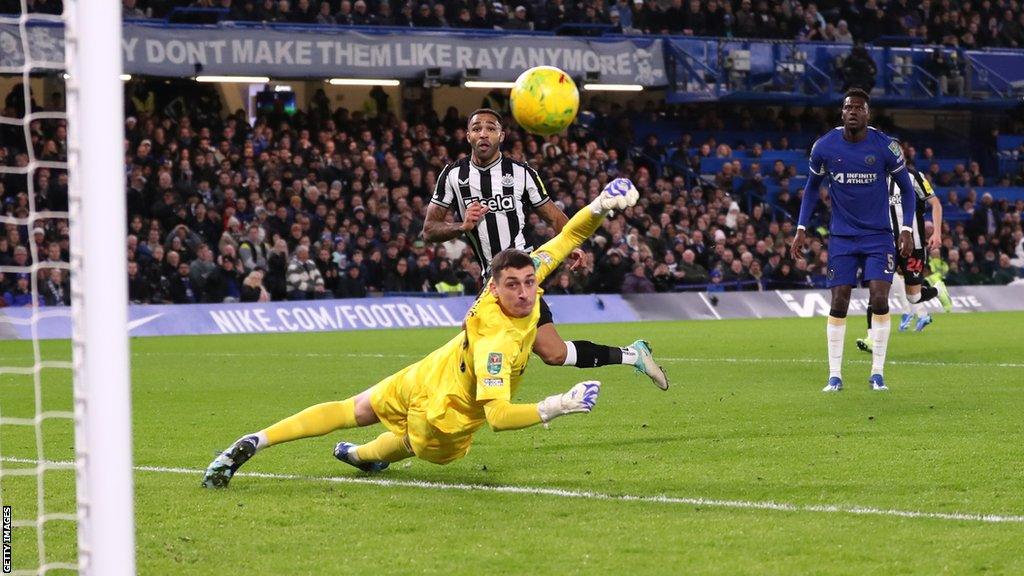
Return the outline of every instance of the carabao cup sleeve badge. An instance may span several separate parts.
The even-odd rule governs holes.
[[[492,352],[488,354],[487,369],[488,373],[495,375],[500,374],[503,357],[502,353],[496,352]]]

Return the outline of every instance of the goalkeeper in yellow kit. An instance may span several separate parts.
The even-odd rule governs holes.
[[[210,463],[202,480],[205,487],[226,487],[234,473],[260,449],[293,440],[327,434],[335,430],[382,423],[388,430],[363,446],[340,441],[335,450],[336,458],[367,472],[381,471],[393,462],[414,456],[442,465],[467,455],[475,432],[486,422],[496,431],[525,428],[566,414],[590,412],[597,400],[601,384],[597,380],[578,383],[565,393],[549,397],[536,404],[511,404],[534,345],[540,311],[538,286],[575,249],[596,231],[608,211],[635,205],[639,195],[629,180],[617,179],[608,184],[592,203],[572,217],[560,234],[532,253],[511,249],[499,253],[491,262],[491,281],[468,313],[464,330],[425,358],[388,377],[367,390],[344,401],[329,402],[313,406],[256,433],[245,435]]]

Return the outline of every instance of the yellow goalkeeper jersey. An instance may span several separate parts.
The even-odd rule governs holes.
[[[400,378],[415,378],[428,422],[445,433],[471,433],[481,427],[485,421],[484,405],[491,400],[500,399],[511,401],[526,368],[536,336],[542,290],[538,289],[538,298],[530,314],[521,318],[505,315],[496,298],[488,289],[477,299],[467,314],[465,330],[422,360],[402,371]],[[603,219],[603,215],[594,215],[589,208],[583,208],[567,223],[560,234],[531,253],[536,269],[536,276],[538,285],[577,247],[593,234]]]

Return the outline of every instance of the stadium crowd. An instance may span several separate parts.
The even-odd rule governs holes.
[[[173,116],[150,107],[143,83],[129,89],[125,150],[130,299],[145,304],[362,297],[372,293],[420,292],[475,293],[483,287],[480,268],[464,240],[429,245],[419,236],[435,179],[446,163],[468,152],[463,119],[453,107],[440,118],[428,109],[412,109],[405,121],[382,109],[377,114],[332,107],[321,92],[308,109],[291,116],[269,113],[250,125],[244,112],[221,113],[215,93],[190,94],[191,114]],[[510,128],[503,148],[505,152],[536,167],[557,205],[570,215],[585,205],[611,177],[629,176],[645,195],[640,205],[608,221],[586,248],[586,266],[552,275],[548,293],[629,293],[691,289],[722,291],[823,285],[828,237],[822,233],[811,242],[805,260],[790,261],[786,250],[802,191],[788,184],[797,167],[779,164],[765,177],[758,168],[757,154],[789,147],[786,139],[750,143],[697,141],[682,133],[673,160],[658,166],[644,159],[667,152],[655,139],[633,134],[632,121],[644,115],[671,115],[701,128],[715,128],[730,108],[709,105],[640,110],[592,100],[595,119],[588,127],[574,126],[567,135],[541,139]],[[943,196],[943,202],[967,215],[965,219],[946,224],[943,247],[935,252],[932,267],[947,274],[948,284],[1005,284],[1019,276],[1024,265],[1024,237],[1020,222],[1024,201],[1013,204],[968,190]],[[27,228],[8,223],[0,242],[0,264],[21,266],[38,261],[68,262],[67,221],[52,219]],[[67,175],[40,167],[31,178],[35,209],[67,209]],[[29,126],[34,155],[41,160],[64,160],[67,134],[62,121],[37,120]],[[29,207],[29,179],[9,173],[0,180],[4,215],[25,218]],[[815,131],[828,126],[830,118],[822,111],[799,115],[763,109],[750,121]],[[41,267],[37,282],[45,304],[67,304],[69,295],[65,269]],[[0,165],[26,166],[22,134],[7,127],[0,140]],[[7,306],[27,303],[30,278],[26,273],[3,278],[3,301]],[[975,163],[934,177],[959,179],[969,187],[982,178]],[[535,247],[554,233],[534,214],[527,235]],[[714,177],[696,172],[704,157],[731,158]],[[20,86],[6,98],[4,116],[21,116]],[[827,193],[816,220],[827,223]],[[770,203],[764,189],[769,183],[780,187]]]
[[[174,8],[220,9],[226,20],[312,24],[519,30],[554,30],[567,24],[605,25],[630,33],[651,33],[725,37],[785,39],[847,43],[870,42],[882,37],[902,37],[967,48],[1024,46],[1024,12],[1018,0],[951,1],[947,0],[831,0],[811,1],[725,0],[547,0],[484,1],[475,0],[122,0],[125,18],[166,18]],[[27,0],[30,12],[61,13],[62,0]],[[20,0],[0,0],[0,13],[20,11]]]
[[[521,30],[554,30],[565,24],[596,24],[614,26],[628,33],[654,33],[725,37],[790,39],[852,43],[856,40],[869,42],[883,36],[904,36],[964,47],[1002,46],[1024,47],[1024,15],[1018,2],[1002,0],[971,3],[850,0],[843,2],[776,2],[744,0],[646,0],[640,4],[629,0],[547,1],[531,0],[496,2],[461,0],[436,1],[308,0],[200,0],[182,5],[228,9],[228,19],[304,23]],[[124,0],[126,12],[138,17],[161,14],[169,3],[161,0]]]

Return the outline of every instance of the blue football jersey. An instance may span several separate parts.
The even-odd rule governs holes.
[[[816,176],[828,179],[832,213],[829,229],[833,236],[860,236],[892,232],[890,213],[888,177],[892,175],[898,181],[907,176],[904,158],[899,144],[881,131],[869,127],[865,138],[857,143],[844,140],[842,127],[837,127],[818,139],[812,147],[809,167],[813,180],[820,180]],[[800,226],[806,226],[817,200],[816,193],[813,198],[805,198],[798,222]]]

